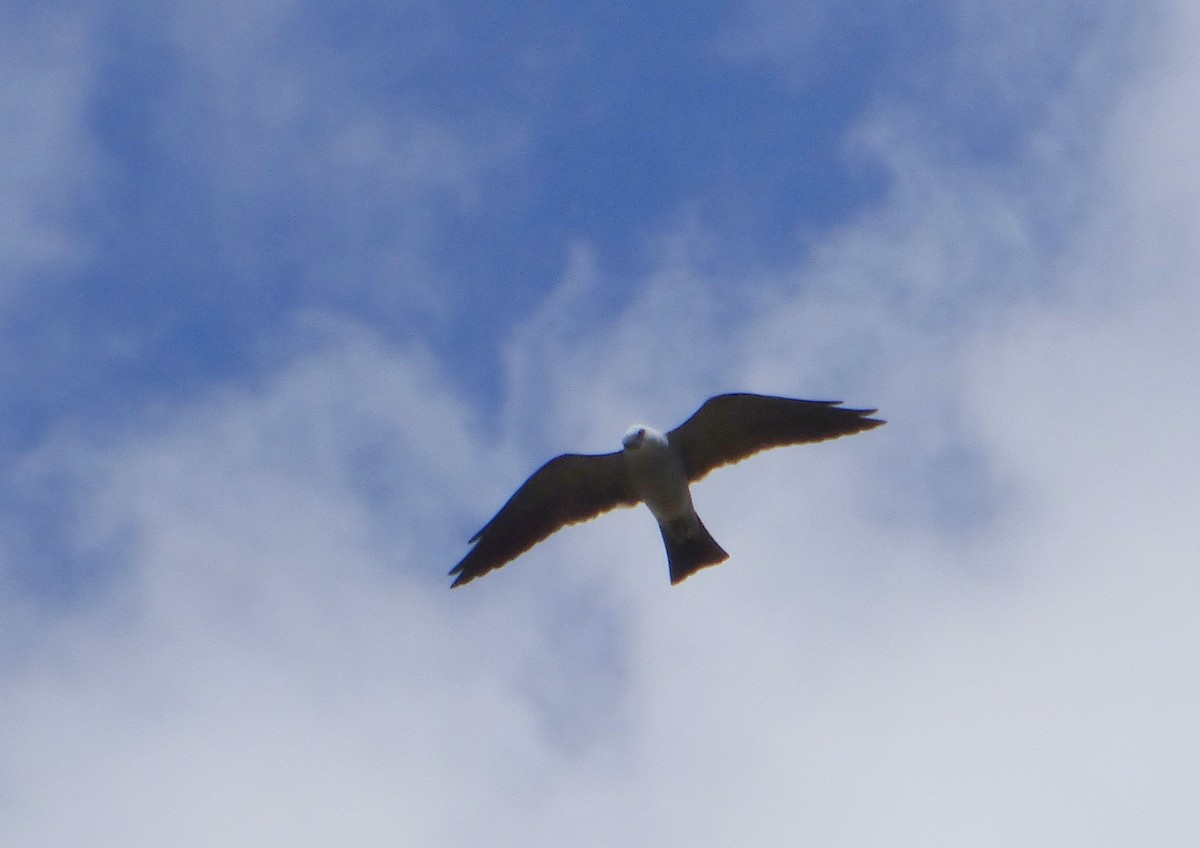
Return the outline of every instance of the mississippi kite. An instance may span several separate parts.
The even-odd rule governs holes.
[[[622,451],[597,455],[563,454],[539,468],[470,541],[474,546],[452,571],[455,588],[509,562],[565,525],[586,521],[614,508],[645,502],[658,522],[667,553],[671,583],[676,584],[702,568],[729,558],[703,525],[694,508],[688,486],[718,467],[737,462],[765,449],[834,438],[867,430],[886,422],[870,417],[876,410],[842,408],[839,401],[814,401],[740,393],[712,396],[685,423],[665,434],[637,423],[624,434]]]

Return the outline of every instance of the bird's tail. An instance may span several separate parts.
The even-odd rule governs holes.
[[[714,539],[697,516],[693,514],[685,519],[662,523],[660,527],[668,559],[671,583],[675,585],[702,568],[722,562],[730,556]]]

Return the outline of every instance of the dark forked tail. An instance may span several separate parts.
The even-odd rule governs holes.
[[[668,558],[671,583],[675,585],[702,568],[720,563],[727,559],[729,555],[711,536],[697,515],[694,514],[685,518],[659,524]]]

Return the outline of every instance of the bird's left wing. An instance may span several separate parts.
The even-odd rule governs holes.
[[[840,401],[816,401],[740,393],[719,395],[709,399],[684,423],[668,433],[668,441],[680,451],[689,482],[694,482],[717,467],[736,462],[765,449],[800,443],[819,441],[859,432],[886,423],[870,416],[876,409],[848,409],[840,406]]]
[[[565,525],[583,522],[615,507],[636,505],[638,498],[627,478],[621,452],[600,455],[563,454],[547,462],[526,481],[491,520],[470,541],[475,545],[450,573],[457,576],[452,586],[457,587],[512,560]]]

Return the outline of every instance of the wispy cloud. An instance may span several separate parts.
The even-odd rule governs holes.
[[[4,257],[4,269],[0,273],[0,297],[6,303],[83,260],[90,246],[77,235],[76,223],[94,197],[96,152],[85,130],[87,99],[94,73],[94,57],[86,15],[76,17],[51,11],[8,14],[5,31],[0,37],[0,59],[7,69],[0,93],[3,126],[0,156],[6,164],[0,168],[0,256]]]

